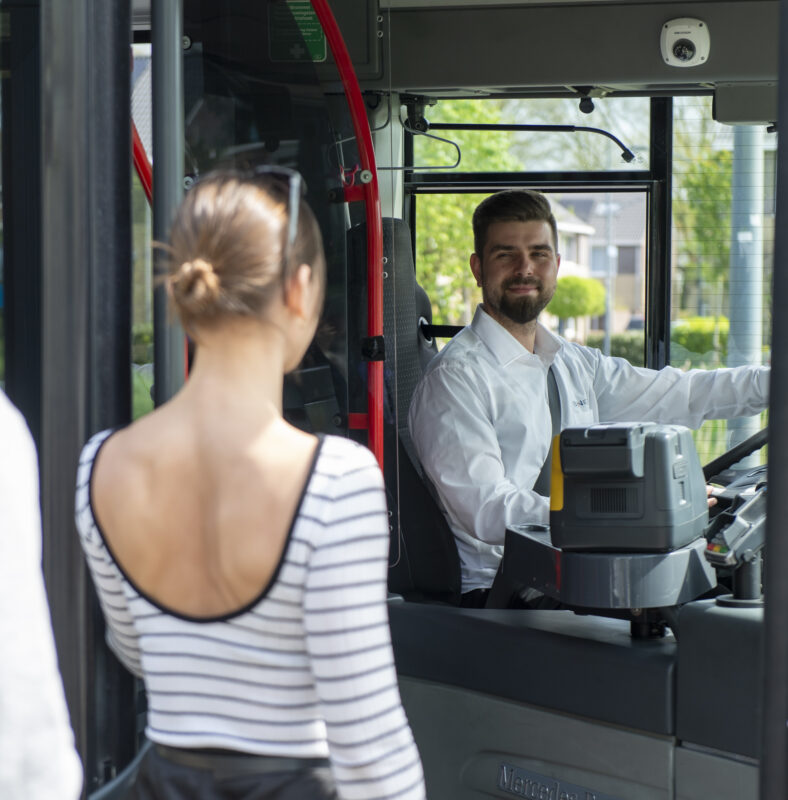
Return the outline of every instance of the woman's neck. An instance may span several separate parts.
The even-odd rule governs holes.
[[[201,334],[187,382],[181,392],[183,400],[198,404],[217,414],[250,415],[254,418],[271,415],[281,416],[285,351],[284,333],[272,326],[265,326],[252,322],[237,322]]]

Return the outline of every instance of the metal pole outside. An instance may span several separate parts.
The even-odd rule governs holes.
[[[729,290],[730,304],[727,367],[762,363],[763,271],[763,230],[764,180],[763,128],[754,126],[736,126],[734,133],[732,188],[732,211]],[[740,443],[759,430],[760,424],[758,416],[734,418],[728,422],[729,447]],[[756,454],[742,461],[742,468],[753,466],[759,461]]]
[[[153,200],[153,237],[156,242],[167,242],[172,217],[183,196],[184,132],[183,54],[183,20],[181,0],[153,0],[151,21],[153,110],[153,161],[154,177]],[[169,317],[165,286],[154,284],[154,402],[159,405],[172,397],[182,385],[185,377],[185,338],[182,330],[175,320]],[[157,277],[162,271],[162,252],[157,249],[154,253],[154,273]]]

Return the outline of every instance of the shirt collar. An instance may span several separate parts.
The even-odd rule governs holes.
[[[534,352],[541,358],[544,363],[551,365],[556,355],[563,345],[563,340],[537,321],[537,328],[535,338]]]
[[[530,353],[520,342],[478,305],[471,326],[472,330],[481,340],[499,363],[504,366],[520,358],[532,358],[537,357],[547,365],[551,364],[561,345],[561,339],[554,334],[537,321],[534,354]]]

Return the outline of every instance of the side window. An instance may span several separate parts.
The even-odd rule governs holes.
[[[711,368],[770,362],[770,297],[775,198],[774,159],[777,135],[766,133],[763,127],[722,125],[712,120],[710,98],[684,97],[674,99],[673,224],[672,240],[673,252],[671,344],[671,364],[683,368]],[[766,412],[754,418],[706,422],[696,435],[696,443],[703,463],[765,426]]]

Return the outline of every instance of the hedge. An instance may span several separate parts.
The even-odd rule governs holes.
[[[612,334],[610,338],[611,355],[624,358],[635,366],[644,366],[644,331],[630,331],[622,333]],[[590,347],[602,350],[604,341],[604,333],[590,333],[586,339],[586,344]]]
[[[706,367],[724,365],[726,361],[729,326],[729,321],[725,316],[709,317],[696,317],[677,320],[671,327],[671,362],[679,366],[688,363],[693,367]]]
[[[671,327],[671,364],[682,367],[697,367],[706,368],[724,365],[726,361],[729,325],[728,319],[722,315],[717,317],[692,317],[676,321]],[[642,331],[633,331],[611,335],[611,355],[625,358],[636,366],[644,366],[644,335]],[[601,350],[603,346],[604,333],[591,333],[586,340],[587,345]]]

